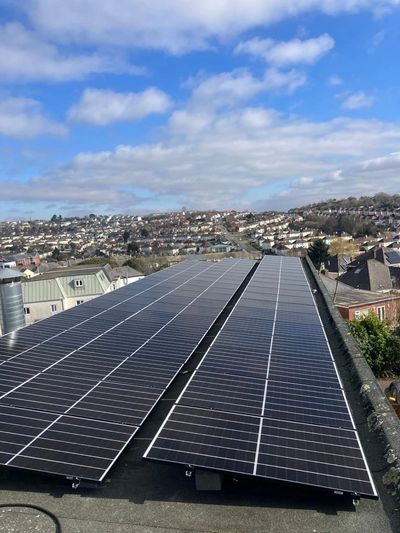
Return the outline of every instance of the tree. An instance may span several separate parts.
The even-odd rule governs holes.
[[[146,228],[142,228],[140,232],[141,236],[144,238],[148,238],[150,234],[149,235],[149,231]]]
[[[381,321],[376,314],[370,313],[362,318],[349,321],[349,328],[374,374],[378,376],[397,375],[400,371],[400,363],[398,355],[400,347],[400,338],[396,333],[391,330],[387,321]]]
[[[326,261],[329,257],[329,248],[327,244],[322,239],[318,239],[310,246],[308,254],[316,269],[318,270],[321,268],[321,264]]]
[[[332,257],[339,254],[347,255],[352,258],[356,255],[358,248],[354,243],[350,241],[346,241],[342,239],[336,239],[331,242],[329,248],[329,252]]]
[[[130,232],[127,230],[126,229],[123,233],[123,240],[125,244],[128,242],[130,236]]]
[[[127,253],[130,254],[134,255],[138,253],[140,250],[140,248],[137,242],[129,242],[127,248]]]
[[[59,249],[60,248],[55,247],[52,252],[52,257],[55,261],[59,261],[61,258],[61,253]]]

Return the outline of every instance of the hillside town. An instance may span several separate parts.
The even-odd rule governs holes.
[[[400,207],[393,205],[384,207],[374,197],[366,207],[353,201],[337,201],[294,209],[287,212],[187,211],[185,207],[178,212],[142,216],[120,215],[90,215],[83,217],[64,218],[60,215],[54,215],[48,220],[4,221],[0,223],[0,268],[16,270],[21,274],[26,323],[31,323],[137,280],[145,275],[190,256],[219,259],[228,256],[258,258],[265,254],[306,256],[316,242],[322,242],[329,254],[319,267],[326,285],[343,317],[349,320],[371,310],[379,317],[397,323],[400,297]]]

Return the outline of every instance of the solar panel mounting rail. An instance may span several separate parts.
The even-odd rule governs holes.
[[[310,286],[299,258],[265,256],[263,260],[145,453],[146,460],[182,464],[189,468],[231,473],[319,488],[359,497],[377,498],[377,494]]]

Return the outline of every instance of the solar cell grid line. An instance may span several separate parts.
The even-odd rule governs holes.
[[[267,392],[272,352],[278,310],[280,292],[282,273],[282,269],[283,257],[280,257],[279,268],[276,297],[272,330],[271,338],[270,343],[268,355],[268,361],[266,374],[265,381],[265,385],[263,395],[263,399],[261,415],[259,427],[259,431],[257,441],[255,459],[253,471],[253,475],[257,474],[256,473],[260,448],[262,431],[263,418],[265,414],[265,407]]]
[[[86,317],[82,320],[78,319],[78,324],[75,315],[80,317],[84,308],[89,307],[91,301],[82,305],[66,311],[62,315],[58,314],[45,321],[41,321],[31,326],[23,328],[6,336],[0,338],[0,345],[6,343],[7,350],[13,356],[22,351],[26,351],[33,346],[38,344],[38,340],[42,342],[59,336],[66,330],[70,330],[76,328],[94,317]],[[179,275],[195,265],[195,262],[191,262],[186,268],[179,268],[177,272],[171,276],[164,275],[158,283],[154,284],[160,276],[156,273],[145,278],[139,282],[139,286],[134,287],[134,294],[114,305],[110,306],[107,304],[108,300],[108,295],[104,295],[102,298],[104,308],[94,315],[99,316],[106,312],[111,308],[113,309],[119,305],[120,306],[145,292],[152,290],[154,293],[154,288],[162,284]],[[55,334],[50,327],[50,333],[45,335],[47,339],[41,338],[37,339],[37,332],[43,330],[47,331],[50,324],[53,324],[61,321],[63,325],[61,333],[57,327]],[[127,294],[133,293],[131,287],[137,284],[131,284],[115,292]],[[22,338],[23,350],[17,350],[18,340]],[[9,359],[8,355],[3,355],[3,359]],[[70,326],[65,328],[65,323]],[[150,280],[151,286],[147,286]],[[176,270],[177,266],[172,269]],[[71,317],[73,320],[71,324]]]
[[[339,377],[326,334],[309,284],[300,259],[284,258],[283,263],[282,279],[283,295],[286,291],[286,281],[296,280],[297,290],[304,298],[302,317],[303,329],[301,333],[291,327],[298,321],[296,312],[288,314],[285,308],[283,312],[278,301],[277,324],[270,360],[270,370],[262,420],[261,439],[255,474],[262,476],[309,484],[372,496],[376,496],[376,491]],[[292,344],[291,353],[295,344],[304,345],[305,349],[293,358],[294,362],[303,363],[308,369],[313,368],[315,361],[322,363],[329,362],[333,371],[322,385],[320,379],[300,370],[293,372],[281,367],[280,347],[282,339],[287,343]],[[332,430],[339,435],[347,434],[351,441],[353,449],[351,458],[341,447],[334,448],[332,453],[328,453]],[[291,432],[292,440],[288,442],[280,436],[278,428],[272,431],[279,436],[272,441],[270,433],[266,433],[266,425],[277,426],[278,422],[289,424],[296,429]],[[325,452],[320,451],[309,441],[299,440],[297,433],[300,428],[308,430],[311,441],[315,432],[319,432],[325,435],[321,441],[327,444]],[[308,328],[309,323],[318,324],[322,334],[316,340]],[[324,398],[324,394],[336,393],[335,410]],[[288,386],[294,388],[298,393],[297,397],[284,397],[284,391]],[[315,354],[309,352],[309,346],[303,341],[312,338],[318,350]],[[308,396],[309,391],[313,391],[314,399],[319,392],[319,399],[310,403]],[[289,325],[285,330],[279,327],[285,322]]]
[[[76,337],[78,333],[82,331],[84,336],[86,330],[92,330],[95,323],[92,320],[92,325],[86,324],[79,329],[75,329],[68,332],[68,339],[74,336]],[[59,336],[55,339],[53,339],[47,342],[52,344],[47,344],[46,348],[52,346],[52,345],[63,344],[65,336]],[[143,297],[139,296],[134,305],[134,309],[137,310],[144,307],[145,301],[143,301]],[[99,321],[96,322],[97,324],[104,323],[107,317],[103,315],[101,318],[101,322]],[[131,308],[130,311],[125,314],[125,317],[132,315],[133,311]],[[121,320],[114,320],[111,322],[115,325],[116,322],[122,322],[122,318]],[[40,345],[37,347],[31,347],[31,350],[40,349]],[[149,301],[155,300],[155,298],[150,298]],[[131,307],[134,302],[130,302]],[[206,264],[205,266],[200,268],[205,268]],[[103,330],[108,328],[102,328]],[[16,357],[21,354],[17,354]],[[114,311],[109,314],[111,315]],[[164,289],[164,294],[166,291]],[[35,326],[30,326],[33,328]],[[176,284],[173,285],[176,287]]]
[[[0,397],[0,401],[13,392],[36,377],[42,372],[48,371],[53,367],[63,361],[71,355],[76,352],[78,348],[74,348],[73,350],[61,356],[58,354],[51,360],[51,354],[47,354],[43,353],[43,359],[38,361],[38,366],[34,369],[32,368],[30,377],[4,393]],[[100,338],[105,336],[115,329],[133,318],[137,315],[156,303],[165,298],[183,286],[215,266],[216,265],[202,265],[200,272],[199,272],[176,287],[172,289],[166,294],[158,298],[139,310],[130,317],[113,326],[88,342],[81,345],[78,349],[82,349],[93,343]],[[21,369],[28,372],[28,366],[18,363],[23,357],[27,357],[27,361],[28,365],[32,356],[31,353],[29,355],[23,354],[11,361],[7,361],[3,364],[3,368],[9,369],[13,371],[20,371]],[[67,347],[69,346],[68,340],[62,340],[61,343],[66,343]],[[43,350],[43,344],[40,349]],[[51,364],[48,364],[50,359]]]
[[[37,434],[22,448],[9,459],[6,464],[10,466],[44,471],[61,474],[76,475],[81,471],[82,477],[101,481],[117,458],[128,441],[120,449],[114,459],[110,462],[107,457],[92,452],[89,444],[86,449],[86,453],[92,464],[88,466],[87,462],[80,465],[73,462],[77,460],[76,444],[69,443],[65,448],[60,443],[64,442],[59,437],[57,447],[53,444],[52,428],[62,422],[66,416],[71,416],[75,420],[91,420],[94,424],[94,419],[84,418],[83,413],[72,415],[75,406],[93,391],[89,390],[82,395],[69,409],[62,409],[61,413],[53,419],[49,427]],[[226,304],[232,294],[236,291],[238,286],[253,266],[249,262],[237,261],[230,266],[216,269],[214,278],[202,292],[196,295],[192,301],[176,316],[183,316],[186,308],[189,309],[191,305],[214,287],[216,291],[221,290],[225,295],[219,303],[219,309],[210,310],[212,315],[209,321],[208,328],[212,325],[216,317]],[[110,383],[108,378],[104,378],[101,383],[94,383],[94,388],[108,386],[108,402],[116,401],[121,412],[120,398],[115,397],[115,384],[112,390],[113,383]],[[157,398],[149,398],[148,402],[144,393],[142,401],[145,409],[149,412],[163,392],[158,390]],[[218,283],[237,265],[230,278],[231,286],[230,293]],[[54,382],[51,386],[55,391],[61,384],[58,380],[62,376],[47,376],[45,372],[40,378]],[[192,345],[188,350],[185,356],[181,361],[181,366],[194,349],[197,345]],[[138,427],[128,423],[132,430],[132,436],[136,431]],[[58,394],[57,401],[61,406],[63,394]],[[60,456],[65,458],[65,464],[59,463]],[[197,337],[192,341],[197,343],[201,340]],[[83,386],[82,392],[85,387],[82,379],[79,383]],[[122,385],[126,390],[131,391],[129,387]],[[93,469],[97,465],[97,475]],[[100,472],[104,473],[100,480]],[[165,325],[164,331],[169,326]],[[175,376],[170,376],[171,381]],[[203,336],[207,333],[202,331]],[[149,394],[152,389],[148,388]],[[175,373],[180,370],[176,368]],[[110,410],[116,412],[115,408]],[[214,279],[217,274],[218,278]],[[200,322],[200,330],[202,326]]]
[[[148,383],[149,374],[151,378],[151,388],[156,388],[158,378],[158,389],[157,399],[172,381],[206,334],[213,323],[237,288],[237,282],[232,283],[231,292],[214,307],[207,306],[207,320],[201,320],[201,315],[197,316],[196,324],[197,332],[192,328],[188,341],[179,348],[175,343],[176,335],[167,335],[170,328],[178,322],[181,333],[186,331],[180,322],[189,310],[198,308],[197,304],[212,290],[217,289],[219,281],[227,275],[230,270],[243,263],[241,261],[234,264],[193,300],[154,335],[147,341],[130,357],[125,361],[108,377],[98,384],[97,388],[107,385],[131,384],[133,387],[137,387],[138,378],[142,373],[146,380],[142,384]],[[175,348],[173,357],[168,357],[165,361],[158,358],[155,367],[147,362],[154,358],[154,354],[149,350],[154,340],[160,340],[161,336],[164,347],[169,345]],[[104,409],[101,397],[97,395],[95,390],[95,394],[90,393],[71,413],[75,412],[78,416],[83,413],[77,409],[95,410],[97,404],[99,409]],[[148,410],[142,410],[141,414],[139,409],[137,414],[128,421],[139,426],[148,415]],[[251,268],[246,265],[245,270],[240,273],[241,281]],[[131,402],[131,409],[136,406],[137,400]],[[101,416],[107,418],[106,409]],[[142,411],[146,411],[144,419]]]
[[[269,301],[262,300],[262,307],[253,308],[247,304],[252,302],[254,297],[259,298],[262,284],[266,273],[270,268],[268,264],[262,263],[258,269],[222,328],[185,389],[185,403],[195,407],[219,409],[224,408],[254,415],[261,415],[261,410],[267,361],[265,354],[266,348],[270,343],[273,321],[273,309]],[[264,288],[262,294],[271,299],[274,307],[273,298],[276,298],[276,292]],[[243,365],[243,353],[247,353],[246,369]],[[238,395],[238,387],[240,383],[245,385]],[[249,400],[247,390],[252,387],[252,395]],[[249,348],[249,341],[254,341],[251,352]],[[252,333],[255,326],[256,336]],[[261,329],[265,330],[260,334]]]
[[[76,377],[80,376],[91,380],[104,378],[104,375],[110,370],[115,369],[116,365],[122,361],[122,363],[145,346],[153,338],[165,328],[165,323],[161,328],[153,332],[153,335],[149,338],[147,335],[144,340],[147,342],[140,342],[140,344],[132,354],[130,349],[129,352],[129,356],[121,359],[116,359],[114,356],[108,363],[108,370],[104,371],[104,365],[99,367],[99,375],[96,377],[96,369],[94,366],[91,370],[89,365],[85,365],[85,359],[79,358],[79,351],[75,352],[74,356],[76,356],[72,363],[72,367],[76,370],[71,376]],[[2,400],[6,398],[8,399],[1,402],[10,401],[12,397],[14,402],[20,401],[19,395],[28,389],[31,395],[31,386],[36,384],[42,378],[39,376],[47,375],[51,367],[46,372],[42,372],[42,374],[37,375],[31,380],[26,380],[24,384],[14,388],[15,389],[7,394],[3,394]],[[221,278],[235,266],[234,263],[228,270],[224,269],[219,277],[210,284],[207,282],[204,290],[194,298],[195,294],[194,293],[187,305],[178,313],[173,316],[171,320],[168,321],[167,325],[171,323],[174,320],[179,320],[179,316],[203,294],[208,290],[210,290],[218,281]],[[57,369],[57,365],[52,365],[56,373],[63,375],[63,376],[66,381],[69,375],[68,369],[62,367],[61,371]],[[175,352],[178,348],[180,344],[175,342],[175,334],[170,338],[174,344]],[[169,343],[164,338],[162,350],[164,350],[164,345]],[[234,283],[231,289],[231,292],[236,289],[236,283]],[[208,315],[212,315],[212,311],[208,307],[207,312]],[[218,311],[222,303],[225,301],[223,298],[219,304]],[[197,329],[201,328],[201,323],[198,323]],[[245,267],[245,273],[247,273],[249,267]],[[243,277],[244,273],[239,275]],[[170,360],[168,364],[172,364]],[[88,366],[88,370],[86,370],[86,366]],[[192,333],[191,338],[194,338]],[[218,272],[214,276],[220,273]],[[200,333],[204,333],[201,330]]]
[[[96,482],[105,469],[109,469],[138,429],[126,424],[120,424],[67,416],[58,417],[58,414],[11,407],[3,407],[0,413],[0,429],[1,435],[0,464],[5,464],[32,441],[38,442],[45,433],[46,438],[43,442],[43,448],[35,450],[39,456],[36,460],[36,468],[32,469],[29,463],[29,457],[19,455],[14,468],[48,472],[49,457],[52,458],[52,474],[64,475],[68,478],[82,477]],[[51,431],[46,430],[51,424]]]
[[[89,304],[95,300],[92,300],[86,303],[63,312],[61,319],[59,314],[55,315],[30,326],[27,326],[16,331],[0,337],[0,360],[5,358],[10,359],[1,352],[11,344],[12,351],[16,352],[16,345],[20,342],[25,348],[9,357],[12,357],[33,347],[30,339],[36,335],[36,345],[47,341],[59,336],[67,330],[71,330],[119,306],[177,276],[196,265],[196,261],[188,261],[189,265],[184,265],[185,261],[171,268],[177,271],[173,275],[166,277],[166,270],[154,273],[133,284],[129,285],[103,296],[103,302],[102,306],[98,305],[93,307],[101,310],[97,313],[85,313],[86,308],[93,309]],[[109,300],[109,294],[115,295],[116,291],[120,295],[115,304],[104,309],[104,307]],[[52,324],[62,323],[62,331],[55,333],[51,329],[60,330]],[[119,302],[121,291],[131,295],[121,301]],[[37,333],[44,330],[45,335],[40,338],[38,343]],[[64,327],[66,322],[71,324],[69,328]],[[135,290],[132,295],[132,285]],[[83,320],[78,319],[83,315]],[[153,282],[159,280],[159,282],[154,284]],[[141,283],[137,287],[136,283]]]
[[[301,262],[298,258],[268,258],[263,260],[241,297],[144,454],[145,459],[190,465],[212,470],[218,470],[295,483],[375,498],[377,494],[343,389],[317,307]],[[232,430],[239,423],[252,428],[246,436]],[[293,290],[296,294],[295,311],[291,313],[288,304]],[[211,421],[217,418],[222,421],[218,428]],[[256,332],[261,323],[262,336]]]

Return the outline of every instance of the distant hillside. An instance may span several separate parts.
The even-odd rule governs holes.
[[[296,213],[311,210],[319,211],[334,210],[342,208],[346,209],[355,208],[365,208],[372,207],[372,209],[393,209],[400,208],[400,194],[391,195],[384,193],[378,193],[373,196],[363,196],[359,198],[354,197],[350,197],[338,200],[334,198],[300,207],[289,210],[289,213]]]

